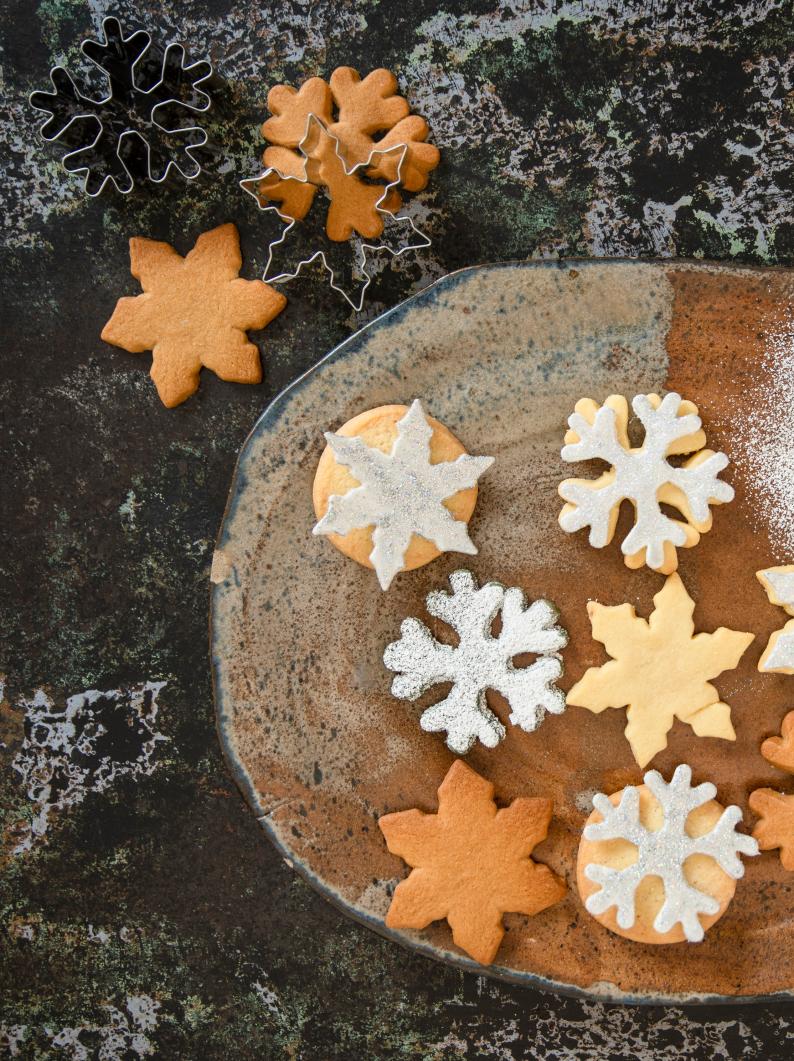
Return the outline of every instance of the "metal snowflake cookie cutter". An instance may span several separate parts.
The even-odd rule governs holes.
[[[168,122],[168,114],[186,111],[193,115],[207,111],[212,103],[206,88],[213,75],[212,63],[204,59],[185,66],[185,46],[172,42],[163,47],[154,43],[149,32],[140,29],[125,37],[118,19],[108,16],[102,23],[103,41],[85,39],[80,50],[108,78],[108,96],[98,100],[81,94],[65,67],[54,66],[49,73],[54,92],[34,91],[29,98],[32,107],[49,115],[39,130],[45,141],[70,147],[61,162],[69,173],[85,174],[83,189],[89,197],[97,197],[110,182],[122,195],[131,192],[140,177],[159,185],[173,168],[189,181],[200,175],[202,167],[194,152],[208,143],[207,133],[199,125]],[[145,152],[145,169],[134,153],[136,146]]]
[[[632,929],[636,918],[636,892],[640,882],[651,875],[660,878],[664,887],[664,902],[654,919],[653,929],[663,935],[679,923],[688,942],[699,942],[705,937],[699,914],[712,915],[718,912],[720,904],[714,897],[691,884],[683,873],[686,860],[695,853],[709,856],[731,879],[738,880],[745,874],[739,855],[754,856],[760,852],[754,837],[735,831],[743,813],[736,805],[724,808],[718,820],[707,833],[694,837],[689,835],[686,826],[690,813],[717,797],[717,789],[710,781],[692,787],[692,771],[688,765],[679,765],[668,784],[656,770],[644,774],[644,784],[662,807],[664,822],[658,830],[648,829],[641,821],[639,788],[627,785],[616,805],[604,793],[597,793],[592,800],[594,808],[601,816],[601,821],[587,824],[582,834],[587,841],[626,840],[637,848],[637,860],[621,869],[590,862],[584,869],[584,877],[602,887],[586,898],[585,907],[595,917],[615,906],[617,926],[625,930]]]
[[[400,186],[402,171],[408,149],[408,144],[398,144],[384,150],[374,148],[365,160],[349,168],[342,152],[339,138],[330,133],[320,118],[309,113],[305,132],[298,147],[303,159],[304,176],[284,173],[276,167],[268,167],[256,176],[239,181],[241,189],[254,198],[260,210],[273,212],[286,224],[282,232],[268,244],[268,259],[261,278],[270,283],[283,283],[296,278],[303,267],[318,261],[329,275],[331,288],[341,294],[356,312],[360,312],[372,277],[368,269],[368,252],[386,251],[396,258],[409,251],[425,249],[432,245],[432,240],[406,215],[393,213],[382,206],[391,191]],[[376,244],[360,237],[351,237],[347,244],[354,242],[356,255],[350,274],[362,281],[357,284],[358,299],[354,300],[349,291],[353,284],[345,286],[337,283],[339,266],[328,261],[333,248],[346,245],[329,239],[325,233],[325,219],[320,230],[312,233],[313,240],[326,240],[330,247],[320,248],[306,255],[296,254],[285,270],[272,274],[275,248],[289,247],[288,239],[303,223],[282,212],[277,205],[267,204],[257,189],[272,174],[281,180],[303,186],[315,186],[319,192],[323,187],[310,180],[307,169],[310,158],[304,147],[312,136],[315,124],[334,141],[336,154],[348,176],[364,173],[381,157],[399,156],[394,179],[383,186],[383,192],[374,207],[384,220],[384,231]],[[416,242],[401,242],[397,230],[403,228],[410,230],[416,238]]]
[[[505,728],[486,702],[486,689],[494,689],[506,699],[511,710],[509,721],[530,733],[538,728],[547,713],[560,714],[565,711],[565,696],[554,684],[563,674],[561,651],[568,643],[568,632],[556,623],[560,615],[554,604],[542,597],[528,604],[522,589],[491,581],[480,587],[470,572],[458,569],[448,577],[453,592],[433,591],[426,598],[426,610],[454,630],[459,639],[457,646],[438,641],[424,623],[412,616],[402,621],[400,639],[386,646],[383,658],[386,668],[397,673],[390,688],[394,697],[414,701],[434,685],[452,682],[448,695],[423,711],[419,726],[427,732],[446,731],[448,748],[458,755],[465,755],[478,739],[485,747],[493,748],[506,736]],[[529,652],[538,656],[529,666],[517,668],[512,665],[513,657]],[[492,635],[492,622],[498,613],[503,624],[498,635]]]

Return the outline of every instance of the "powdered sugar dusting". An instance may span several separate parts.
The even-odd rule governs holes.
[[[757,394],[753,419],[732,426],[732,445],[734,460],[745,470],[753,496],[755,517],[768,528],[772,545],[780,554],[779,559],[784,561],[794,556],[794,307],[784,321],[768,333],[764,358],[760,367],[762,383]]]

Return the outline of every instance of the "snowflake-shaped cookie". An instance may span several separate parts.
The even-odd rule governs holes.
[[[782,721],[780,736],[775,735],[764,740],[761,746],[761,755],[770,763],[778,769],[794,774],[794,710],[790,710]]]
[[[694,603],[678,574],[673,573],[654,597],[655,608],[647,621],[628,603],[610,607],[591,600],[587,607],[594,639],[602,643],[612,658],[600,667],[591,667],[568,692],[567,703],[599,714],[609,708],[627,708],[626,736],[639,767],[644,767],[667,746],[667,736],[676,718],[690,725],[697,736],[736,740],[729,704],[723,702],[711,680],[727,670],[735,668],[755,635],[722,627],[711,633],[695,632]]]
[[[264,279],[282,282],[294,277],[311,262],[319,262],[330,276],[331,284],[358,312],[372,277],[370,253],[385,251],[395,257],[429,246],[430,241],[400,209],[404,192],[423,190],[440,159],[438,148],[426,141],[430,132],[424,119],[410,112],[409,102],[397,94],[397,79],[386,69],[375,70],[362,79],[354,68],[338,67],[328,81],[313,76],[297,89],[285,84],[275,85],[268,94],[268,106],[272,115],[262,126],[262,133],[270,143],[263,156],[265,172],[240,184],[256,199],[261,210],[277,210],[280,217],[289,222],[279,238],[271,243]],[[315,193],[322,187],[328,202],[324,226],[319,225],[324,210]]]
[[[268,107],[272,115],[261,127],[262,134],[273,146],[267,148],[263,159],[266,166],[289,170],[300,164],[294,152],[303,136],[310,116],[317,118],[341,144],[343,156],[351,164],[367,163],[367,177],[393,181],[397,175],[396,160],[387,154],[371,159],[375,147],[384,152],[398,145],[406,148],[406,163],[400,174],[400,183],[407,192],[421,190],[426,186],[429,174],[440,162],[440,153],[435,146],[427,142],[429,131],[426,120],[411,113],[408,101],[397,94],[397,80],[389,70],[376,69],[363,78],[352,67],[338,67],[332,73],[328,83],[316,76],[302,84],[298,90],[286,84],[275,85],[268,94]]]
[[[780,860],[785,869],[794,871],[794,794],[786,794],[770,788],[761,788],[752,792],[749,797],[750,808],[760,818],[753,831],[753,835],[758,841],[761,850],[780,849]],[[783,718],[780,736],[772,736],[761,744],[761,754],[771,764],[781,770],[794,774],[794,709]]]
[[[794,795],[780,792],[770,788],[755,789],[750,795],[749,800],[750,809],[760,818],[752,832],[761,850],[780,849],[780,862],[785,870],[794,871]]]
[[[439,550],[477,554],[477,549],[469,536],[466,523],[455,519],[444,505],[443,501],[476,484],[480,476],[493,462],[493,457],[462,455],[455,460],[433,464],[430,460],[430,442],[433,430],[418,399],[397,424],[397,436],[389,454],[367,445],[361,438],[327,432],[325,437],[337,461],[347,467],[360,484],[345,494],[330,496],[327,512],[313,528],[313,534],[347,534],[354,529],[372,526],[373,549],[369,557],[383,589],[388,589],[394,577],[403,567],[406,551],[413,536],[418,535],[435,544]]]
[[[340,144],[314,115],[310,115],[304,136],[298,146],[298,161],[288,150],[286,167],[271,166],[259,175],[239,182],[243,190],[254,198],[262,211],[275,211],[285,225],[279,237],[271,241],[263,279],[280,283],[297,277],[305,266],[318,261],[330,276],[331,286],[345,297],[356,310],[360,310],[371,279],[370,254],[383,251],[397,257],[411,250],[425,248],[430,242],[409,217],[398,213],[401,203],[397,188],[407,150],[406,145],[374,150],[368,161],[349,166],[341,152]],[[388,184],[375,183],[368,177],[373,163],[388,156],[397,176]],[[311,210],[318,188],[323,188],[329,203],[323,225],[318,224],[318,211]]]
[[[518,797],[507,807],[497,810],[493,785],[459,759],[455,760],[438,790],[438,812],[431,815],[415,809],[380,816],[378,823],[390,851],[405,860],[413,869],[409,876],[397,884],[385,924],[393,928],[425,928],[431,921],[446,919],[452,929],[454,942],[482,964],[492,963],[504,935],[503,914],[509,910],[533,916],[563,898],[566,884],[546,867],[530,858],[534,847],[546,837],[552,813],[551,799]]]
[[[677,547],[693,547],[712,524],[709,505],[732,501],[734,489],[717,478],[729,462],[726,454],[705,449],[706,438],[695,405],[672,392],[663,399],[654,394],[635,396],[631,406],[645,429],[643,446],[632,448],[628,435],[628,402],[622,395],[611,395],[601,407],[590,398],[578,401],[571,416],[561,455],[566,462],[599,459],[612,466],[596,480],[568,479],[560,483],[559,494],[567,502],[559,516],[560,525],[569,534],[589,526],[589,543],[599,549],[612,542],[622,501],[629,499],[635,507],[636,523],[621,545],[627,567],[638,568],[644,564],[667,575],[678,568]],[[662,510],[663,504],[677,509],[684,519],[672,519]],[[693,453],[682,465],[671,464],[668,458]]]
[[[780,629],[773,632],[759,661],[758,670],[762,672],[773,672],[794,675],[794,619],[791,619]],[[794,565],[786,565],[757,571],[757,577],[764,587],[771,603],[780,606],[790,615],[794,616]]]
[[[245,280],[238,275],[242,265],[237,227],[229,223],[199,235],[194,247],[184,258],[167,243],[134,236],[130,241],[131,271],[143,287],[143,294],[121,298],[101,334],[102,340],[132,352],[152,351],[151,375],[163,404],[170,408],[181,403],[197,390],[202,365],[224,380],[250,384],[261,382],[262,371],[258,347],[247,339],[247,330],[265,328],[285,307],[287,298],[260,280]]]
[[[697,854],[711,857],[727,875],[735,880],[743,876],[744,868],[738,854],[750,856],[759,854],[756,839],[735,830],[743,815],[736,805],[725,808],[713,828],[699,836],[689,836],[686,826],[690,813],[714,799],[717,789],[709,782],[692,787],[690,766],[679,765],[669,785],[656,770],[644,775],[645,784],[662,808],[664,821],[660,830],[650,830],[641,822],[639,789],[631,785],[625,788],[616,806],[602,792],[593,796],[593,804],[603,820],[585,826],[584,839],[594,841],[625,840],[637,847],[637,861],[620,869],[594,863],[584,866],[584,877],[602,887],[586,898],[585,907],[595,917],[615,906],[618,927],[630,930],[636,921],[635,899],[638,886],[646,877],[660,877],[664,887],[664,902],[653,923],[654,930],[663,935],[679,923],[687,940],[695,943],[703,939],[704,931],[699,915],[711,916],[718,912],[720,905],[717,899],[693,886],[686,878],[684,868],[687,859]]]
[[[554,684],[564,671],[558,653],[568,642],[567,632],[555,623],[559,613],[551,602],[540,598],[528,607],[522,590],[492,582],[479,588],[471,573],[462,569],[449,576],[452,594],[437,590],[426,597],[427,612],[448,624],[459,636],[458,646],[438,642],[424,624],[413,617],[403,620],[400,639],[388,645],[384,653],[385,666],[398,673],[392,684],[393,696],[413,701],[436,683],[453,682],[449,696],[424,711],[419,724],[427,732],[446,731],[448,747],[457,754],[466,754],[478,738],[486,747],[495,747],[505,735],[504,727],[486,703],[486,689],[496,690],[506,698],[511,708],[510,721],[530,733],[540,725],[546,711],[559,715],[565,708],[565,696]],[[540,657],[528,667],[517,669],[511,663],[513,656],[529,652]],[[494,619],[501,610],[502,629],[495,638],[490,631]]]

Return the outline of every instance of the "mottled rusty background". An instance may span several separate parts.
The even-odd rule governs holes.
[[[266,401],[361,322],[451,269],[474,262],[535,255],[673,255],[794,265],[792,161],[794,15],[785,1],[463,4],[316,2],[151,4],[4,0],[4,144],[3,397],[3,665],[8,680],[0,718],[4,843],[1,863],[3,934],[0,1051],[22,1057],[542,1057],[783,1057],[792,1007],[681,1011],[613,1007],[537,994],[454,972],[404,951],[347,921],[307,889],[266,843],[223,766],[214,731],[206,642],[209,561],[237,451]],[[104,347],[97,337],[118,296],[135,292],[125,244],[132,234],[170,239],[184,252],[203,228],[232,219],[240,227],[248,277],[262,267],[268,230],[237,191],[236,177],[250,172],[261,149],[257,131],[269,85],[328,71],[338,64],[391,66],[443,150],[443,165],[414,206],[415,218],[435,239],[431,252],[377,275],[365,312],[357,319],[337,296],[311,278],[291,285],[289,309],[261,336],[267,375],[260,387],[237,387],[206,376],[199,394],[174,412],[162,408],[146,375],[147,358]],[[56,61],[84,70],[77,46],[112,11],[212,56],[227,84],[212,126],[222,150],[201,183],[87,202],[36,135],[38,119],[25,102]]]

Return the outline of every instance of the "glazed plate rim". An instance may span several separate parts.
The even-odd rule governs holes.
[[[791,1001],[794,990],[758,995],[654,993],[636,994],[624,992],[613,982],[598,981],[584,987],[493,964],[485,967],[461,953],[438,950],[429,943],[389,928],[382,920],[353,906],[284,846],[263,810],[248,772],[236,754],[228,728],[229,717],[224,704],[220,662],[215,652],[220,622],[218,606],[224,579],[210,578],[209,648],[217,733],[225,761],[237,785],[261,827],[284,861],[327,901],[357,923],[413,952],[463,971],[530,988],[593,1001],[628,1005],[731,1006]],[[448,273],[384,312],[348,336],[281,391],[263,410],[239,451],[214,550],[220,553],[235,521],[237,504],[246,488],[246,464],[253,441],[274,429],[291,399],[323,364],[347,357],[364,332],[380,329],[385,322],[415,306],[429,304],[447,286],[457,284],[463,276],[500,269],[531,269],[565,271],[571,268],[612,265],[654,267],[664,270],[745,272],[752,275],[789,272],[788,268],[678,259],[612,258],[520,259],[469,266]]]

